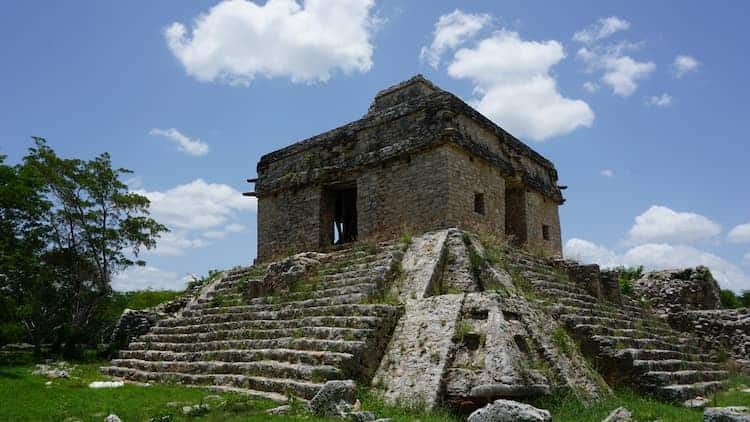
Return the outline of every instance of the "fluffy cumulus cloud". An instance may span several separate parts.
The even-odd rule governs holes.
[[[677,55],[673,63],[673,67],[675,72],[675,76],[679,78],[686,74],[697,70],[701,64],[698,60],[693,57],[689,55]]]
[[[191,182],[163,191],[136,190],[135,192],[144,195],[151,201],[150,212],[156,220],[168,226],[172,231],[164,235],[157,244],[156,248],[148,253],[169,256],[182,255],[188,250],[208,246],[212,239],[221,239],[229,234],[242,232],[247,228],[236,220],[243,218],[250,218],[243,213],[256,211],[256,199],[242,196],[240,192],[227,185],[208,183],[201,179],[197,179]]]
[[[585,44],[589,44],[602,39],[609,37],[617,32],[629,29],[630,23],[623,19],[613,16],[605,18],[600,18],[597,22],[582,30],[576,32],[573,36],[574,40]]]
[[[455,78],[472,80],[478,97],[472,103],[478,110],[512,133],[538,141],[568,133],[581,126],[590,127],[594,119],[594,113],[586,102],[565,97],[559,92],[555,78],[551,74],[551,68],[565,57],[562,45],[554,40],[540,42],[523,40],[517,32],[501,30],[482,40],[472,47],[459,49],[448,67],[448,74]]]
[[[652,96],[646,99],[646,104],[650,106],[661,107],[667,107],[672,104],[673,98],[671,95],[664,93],[660,94],[662,95]]]
[[[209,151],[209,145],[199,139],[192,139],[185,135],[175,128],[163,129],[155,128],[149,131],[149,135],[162,137],[176,144],[179,150],[187,154],[195,156],[201,156],[206,155]]]
[[[746,223],[735,226],[728,234],[728,238],[731,242],[738,243],[750,243],[750,223]]]
[[[593,72],[598,70],[602,71],[601,81],[606,85],[610,87],[615,94],[624,97],[630,96],[637,88],[640,81],[650,76],[657,67],[653,62],[640,62],[627,55],[622,54],[624,50],[634,46],[627,44],[622,44],[609,48],[591,48],[583,47],[577,52],[577,56],[587,64],[588,71]]]
[[[301,4],[294,0],[270,0],[261,5],[245,0],[224,0],[196,18],[191,29],[178,22],[172,23],[165,31],[165,37],[169,48],[183,65],[187,73],[200,81],[220,81],[247,86],[257,75],[268,77],[288,77],[294,82],[308,82],[326,81],[337,71],[348,73],[369,71],[372,66],[373,43],[372,39],[379,20],[372,13],[374,0],[306,0]]]
[[[112,284],[113,289],[119,291],[144,290],[148,289],[155,290],[183,290],[191,278],[189,275],[181,276],[176,273],[162,270],[152,266],[144,266],[142,267],[131,267],[117,274],[113,277]]]
[[[678,212],[664,206],[654,205],[640,215],[635,218],[635,223],[629,231],[629,240],[634,243],[643,242],[668,242],[687,243],[707,239],[717,235],[721,232],[721,226],[702,215],[688,212]]]
[[[165,191],[150,191],[140,190],[136,192],[145,196],[151,201],[150,211],[155,219],[172,227],[195,230],[206,229],[214,229],[225,224],[240,211],[253,211],[257,208],[255,198],[243,197],[241,193],[228,185],[207,183],[202,179],[197,179],[192,182],[174,187]]]
[[[738,292],[745,289],[750,289],[750,277],[734,264],[714,254],[687,245],[673,245],[665,243],[647,243],[633,247],[619,254],[607,248],[585,240],[573,238],[567,241],[564,248],[565,255],[585,263],[596,263],[604,267],[611,268],[619,265],[630,267],[642,265],[648,270],[655,270],[671,268],[683,268],[704,265],[708,267],[722,288],[730,289]]]
[[[583,89],[590,93],[594,93],[599,89],[599,85],[595,83],[590,81],[587,81],[582,84]]]
[[[420,58],[430,64],[433,68],[437,68],[445,51],[454,49],[461,44],[465,42],[475,35],[492,20],[488,14],[475,14],[465,13],[457,9],[452,12],[452,13],[440,16],[435,25],[433,36],[433,40],[430,46],[421,47]]]
[[[637,49],[640,45],[624,42],[616,43],[609,45],[603,45],[599,41],[604,39],[618,32],[629,29],[631,23],[617,17],[602,18],[593,25],[574,34],[573,39],[585,45],[577,51],[577,56],[586,63],[588,72],[602,71],[601,81],[612,89],[615,94],[624,97],[630,96],[637,89],[639,82],[648,77],[655,71],[656,67],[655,63],[649,61],[641,62],[624,53],[627,51]]]

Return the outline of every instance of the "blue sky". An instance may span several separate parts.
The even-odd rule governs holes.
[[[568,200],[560,210],[567,255],[610,266],[643,263],[652,268],[708,264],[724,287],[750,289],[750,200],[748,193],[748,73],[746,17],[750,11],[746,3],[664,2],[486,2],[308,1],[276,0],[266,3],[236,2],[199,1],[124,2],[13,2],[0,15],[1,57],[0,80],[0,152],[16,163],[30,145],[30,135],[44,136],[61,155],[87,158],[108,150],[116,164],[136,171],[130,187],[152,198],[154,215],[173,229],[156,250],[145,254],[149,266],[118,275],[115,288],[180,287],[187,275],[251,262],[256,253],[255,202],[240,196],[261,155],[362,116],[378,90],[420,73],[474,105],[555,163]]]

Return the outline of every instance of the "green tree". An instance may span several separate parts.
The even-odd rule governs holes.
[[[735,293],[731,290],[725,289],[720,290],[720,296],[721,304],[722,308],[727,309],[733,309],[737,308],[741,306],[741,302]]]
[[[43,298],[56,301],[55,316],[47,320],[55,322],[56,344],[65,346],[65,353],[75,353],[82,343],[90,342],[100,323],[97,316],[111,294],[111,280],[113,275],[132,265],[145,265],[144,261],[137,258],[141,250],[153,248],[158,238],[168,229],[148,216],[149,201],[146,197],[130,192],[121,178],[132,172],[126,169],[112,167],[110,156],[106,152],[89,161],[61,158],[47,144],[43,138],[34,138],[34,145],[14,173],[26,176],[30,181],[19,181],[40,201],[33,216],[10,225],[28,224],[39,227],[41,245],[32,251],[35,262],[40,263],[39,283],[30,283],[24,274],[10,275],[7,284],[15,287],[17,296],[23,298],[17,307],[37,319],[42,313],[29,311],[30,305]]]

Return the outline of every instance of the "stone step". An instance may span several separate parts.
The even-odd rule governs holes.
[[[204,361],[159,361],[132,359],[112,359],[112,365],[117,367],[128,368],[149,372],[172,372],[188,374],[235,374],[251,376],[259,376],[275,378],[288,378],[292,379],[319,382],[327,380],[340,379],[344,376],[341,370],[333,366],[321,365],[314,366],[302,364],[274,361],[228,362],[216,360]]]
[[[322,351],[315,351],[275,348],[270,349],[235,349],[215,350],[196,352],[177,352],[154,350],[123,350],[119,352],[119,357],[123,359],[136,359],[148,361],[199,361],[216,360],[228,362],[247,362],[265,360],[270,360],[311,365],[329,365],[339,367],[347,367],[355,357],[350,353],[345,353]]]
[[[614,356],[618,358],[622,358],[634,360],[657,360],[676,359],[688,361],[710,362],[714,362],[714,360],[710,355],[704,354],[687,353],[680,351],[668,349],[644,349],[630,348],[628,349],[621,349],[616,351]]]
[[[520,273],[523,278],[534,281],[545,281],[550,283],[561,284],[560,279],[558,275],[544,272],[539,272],[531,270],[526,269],[522,269]]]
[[[662,324],[651,321],[643,320],[635,322],[622,318],[614,318],[594,316],[572,315],[563,315],[559,318],[567,325],[572,328],[579,326],[585,327],[598,325],[616,329],[646,329],[657,335],[674,335],[675,331]]]
[[[368,270],[377,266],[388,266],[393,259],[400,259],[400,256],[396,255],[392,252],[387,252],[372,256],[367,256],[360,258],[356,258],[352,260],[347,260],[333,261],[322,264],[319,268],[318,274],[323,275],[335,274],[348,271],[359,271]]]
[[[211,385],[228,386],[260,391],[270,392],[282,394],[289,393],[309,400],[318,392],[323,384],[288,379],[260,377],[231,374],[188,374],[176,372],[158,372],[144,371],[128,368],[114,367],[110,366],[101,368],[103,372],[109,375],[134,380],[148,382],[168,382],[191,385]]]
[[[357,329],[330,327],[301,327],[299,328],[269,329],[244,329],[215,331],[202,333],[174,334],[157,334],[149,333],[139,337],[139,341],[144,342],[173,343],[186,343],[225,340],[259,339],[294,338],[338,339],[357,340],[364,340],[375,331],[370,329]]]
[[[564,290],[573,293],[584,295],[588,295],[587,291],[570,283],[565,283],[554,281],[550,281],[534,279],[533,278],[529,280],[535,288],[540,289],[555,289]]]
[[[296,301],[357,293],[369,293],[375,290],[377,285],[371,282],[365,282],[352,285],[347,285],[336,288],[315,290],[308,292],[291,292],[280,295],[272,295],[248,299],[244,299],[240,293],[234,293],[224,297],[231,299],[237,298],[245,305],[285,303]],[[211,302],[212,298],[205,298],[198,301],[202,305],[197,308],[206,307]]]
[[[679,346],[685,344],[689,344],[695,346],[698,344],[696,339],[690,337],[684,336],[680,333],[675,331],[665,331],[656,333],[648,328],[644,329],[632,328],[613,328],[609,326],[599,325],[588,325],[583,324],[575,326],[575,329],[580,332],[585,332],[590,336],[596,336],[627,337],[635,339],[648,339],[655,338],[669,342]]]
[[[383,277],[389,271],[390,267],[387,265],[376,265],[372,266],[368,266],[362,269],[346,271],[323,275],[321,277],[322,281],[321,286],[327,286],[327,283],[343,280],[360,279],[365,279],[372,280]]]
[[[183,334],[209,332],[225,330],[246,329],[276,329],[310,327],[334,327],[347,328],[370,329],[377,328],[382,321],[380,317],[362,316],[325,316],[323,317],[308,317],[299,319],[279,320],[264,320],[234,321],[230,322],[179,326],[157,326],[153,327],[150,333],[155,334]]]
[[[573,293],[566,290],[562,290],[558,288],[545,288],[538,290],[542,295],[550,297],[556,300],[560,300],[562,298],[570,298],[585,302],[594,303],[594,304],[598,303],[597,299],[590,295]]]
[[[598,305],[585,302],[587,306],[581,306],[580,302],[572,306],[574,299],[569,299],[558,301],[561,305],[559,315],[571,315],[590,316],[606,318],[629,318],[630,315],[616,309],[606,308]]]
[[[365,341],[334,340],[299,338],[262,339],[226,340],[215,341],[186,343],[169,343],[136,341],[130,343],[129,350],[155,350],[179,352],[193,352],[234,349],[266,349],[270,348],[293,349],[315,351],[325,351],[355,354],[361,352],[366,345]]]
[[[287,308],[299,308],[329,306],[345,304],[352,304],[360,302],[367,297],[372,292],[361,292],[334,296],[271,304],[263,304],[232,306],[222,306],[218,307],[214,306],[205,307],[200,309],[184,311],[183,316],[188,317],[204,315],[234,313],[240,313],[270,311],[276,311]]]
[[[633,349],[631,348],[648,349],[646,348],[669,350],[671,349],[689,353],[697,353],[699,348],[685,344],[681,344],[658,338],[634,338],[619,336],[604,336],[594,335],[591,340],[607,345],[616,349]]]
[[[274,319],[279,320],[297,319],[312,316],[372,316],[388,318],[393,318],[399,312],[396,306],[382,304],[348,304],[342,305],[311,307],[297,309],[287,308],[277,311],[242,312],[221,314],[205,315],[193,317],[184,317],[162,320],[157,324],[162,327],[169,327],[237,321],[245,321]]]
[[[642,375],[642,380],[647,384],[663,386],[664,385],[673,385],[677,384],[681,385],[701,382],[720,381],[728,378],[730,372],[721,370],[713,371],[684,370],[678,371],[648,371]]]
[[[661,360],[634,360],[632,365],[636,368],[645,372],[650,371],[669,371],[692,370],[717,370],[723,366],[721,364],[713,362],[689,361],[678,359],[665,359]]]
[[[724,386],[725,382],[723,381],[707,381],[705,382],[699,382],[691,384],[678,384],[659,387],[657,390],[658,395],[667,400],[679,402],[699,396],[706,397],[719,390]]]

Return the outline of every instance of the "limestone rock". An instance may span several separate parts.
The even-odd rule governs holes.
[[[602,422],[628,422],[632,420],[632,416],[629,410],[624,407],[619,407],[612,411]]]
[[[282,415],[286,414],[291,410],[291,406],[289,405],[283,405],[281,406],[280,406],[269,409],[268,409],[264,412],[271,415]]]
[[[552,419],[549,411],[536,408],[530,405],[509,400],[500,399],[484,407],[473,412],[468,418],[468,422],[533,422],[542,421],[551,422]]]
[[[261,283],[250,283],[246,294],[250,297],[257,297],[265,294],[274,293],[281,293],[288,292],[293,285],[312,272],[314,268],[321,264],[317,258],[319,254],[313,253],[301,253],[273,263],[268,268],[265,276]]]
[[[698,267],[679,270],[666,270],[647,273],[633,284],[634,293],[638,296],[647,298],[658,311],[665,315],[676,311],[693,310],[705,310],[718,309],[720,305],[720,289],[718,284],[706,267],[698,266]]]
[[[210,406],[207,404],[197,404],[195,405],[182,407],[182,413],[187,416],[200,416],[205,414],[210,411]]]
[[[746,407],[715,407],[713,408],[706,408],[704,412],[704,422],[750,422],[750,408]]]
[[[376,418],[373,412],[367,411],[360,411],[356,412],[352,412],[347,415],[347,419],[351,422],[366,422],[375,421]]]
[[[692,408],[704,408],[710,401],[702,396],[698,396],[694,398],[685,401],[681,404],[685,407]]]
[[[104,422],[122,422],[120,418],[115,414],[109,414],[104,420]]]
[[[341,413],[348,413],[351,409],[350,403],[354,403],[355,391],[355,383],[351,380],[336,380],[332,381],[327,381],[316,395],[312,399],[309,404],[311,410],[315,415],[327,417],[334,416],[346,416]],[[341,406],[342,403],[347,406]]]

